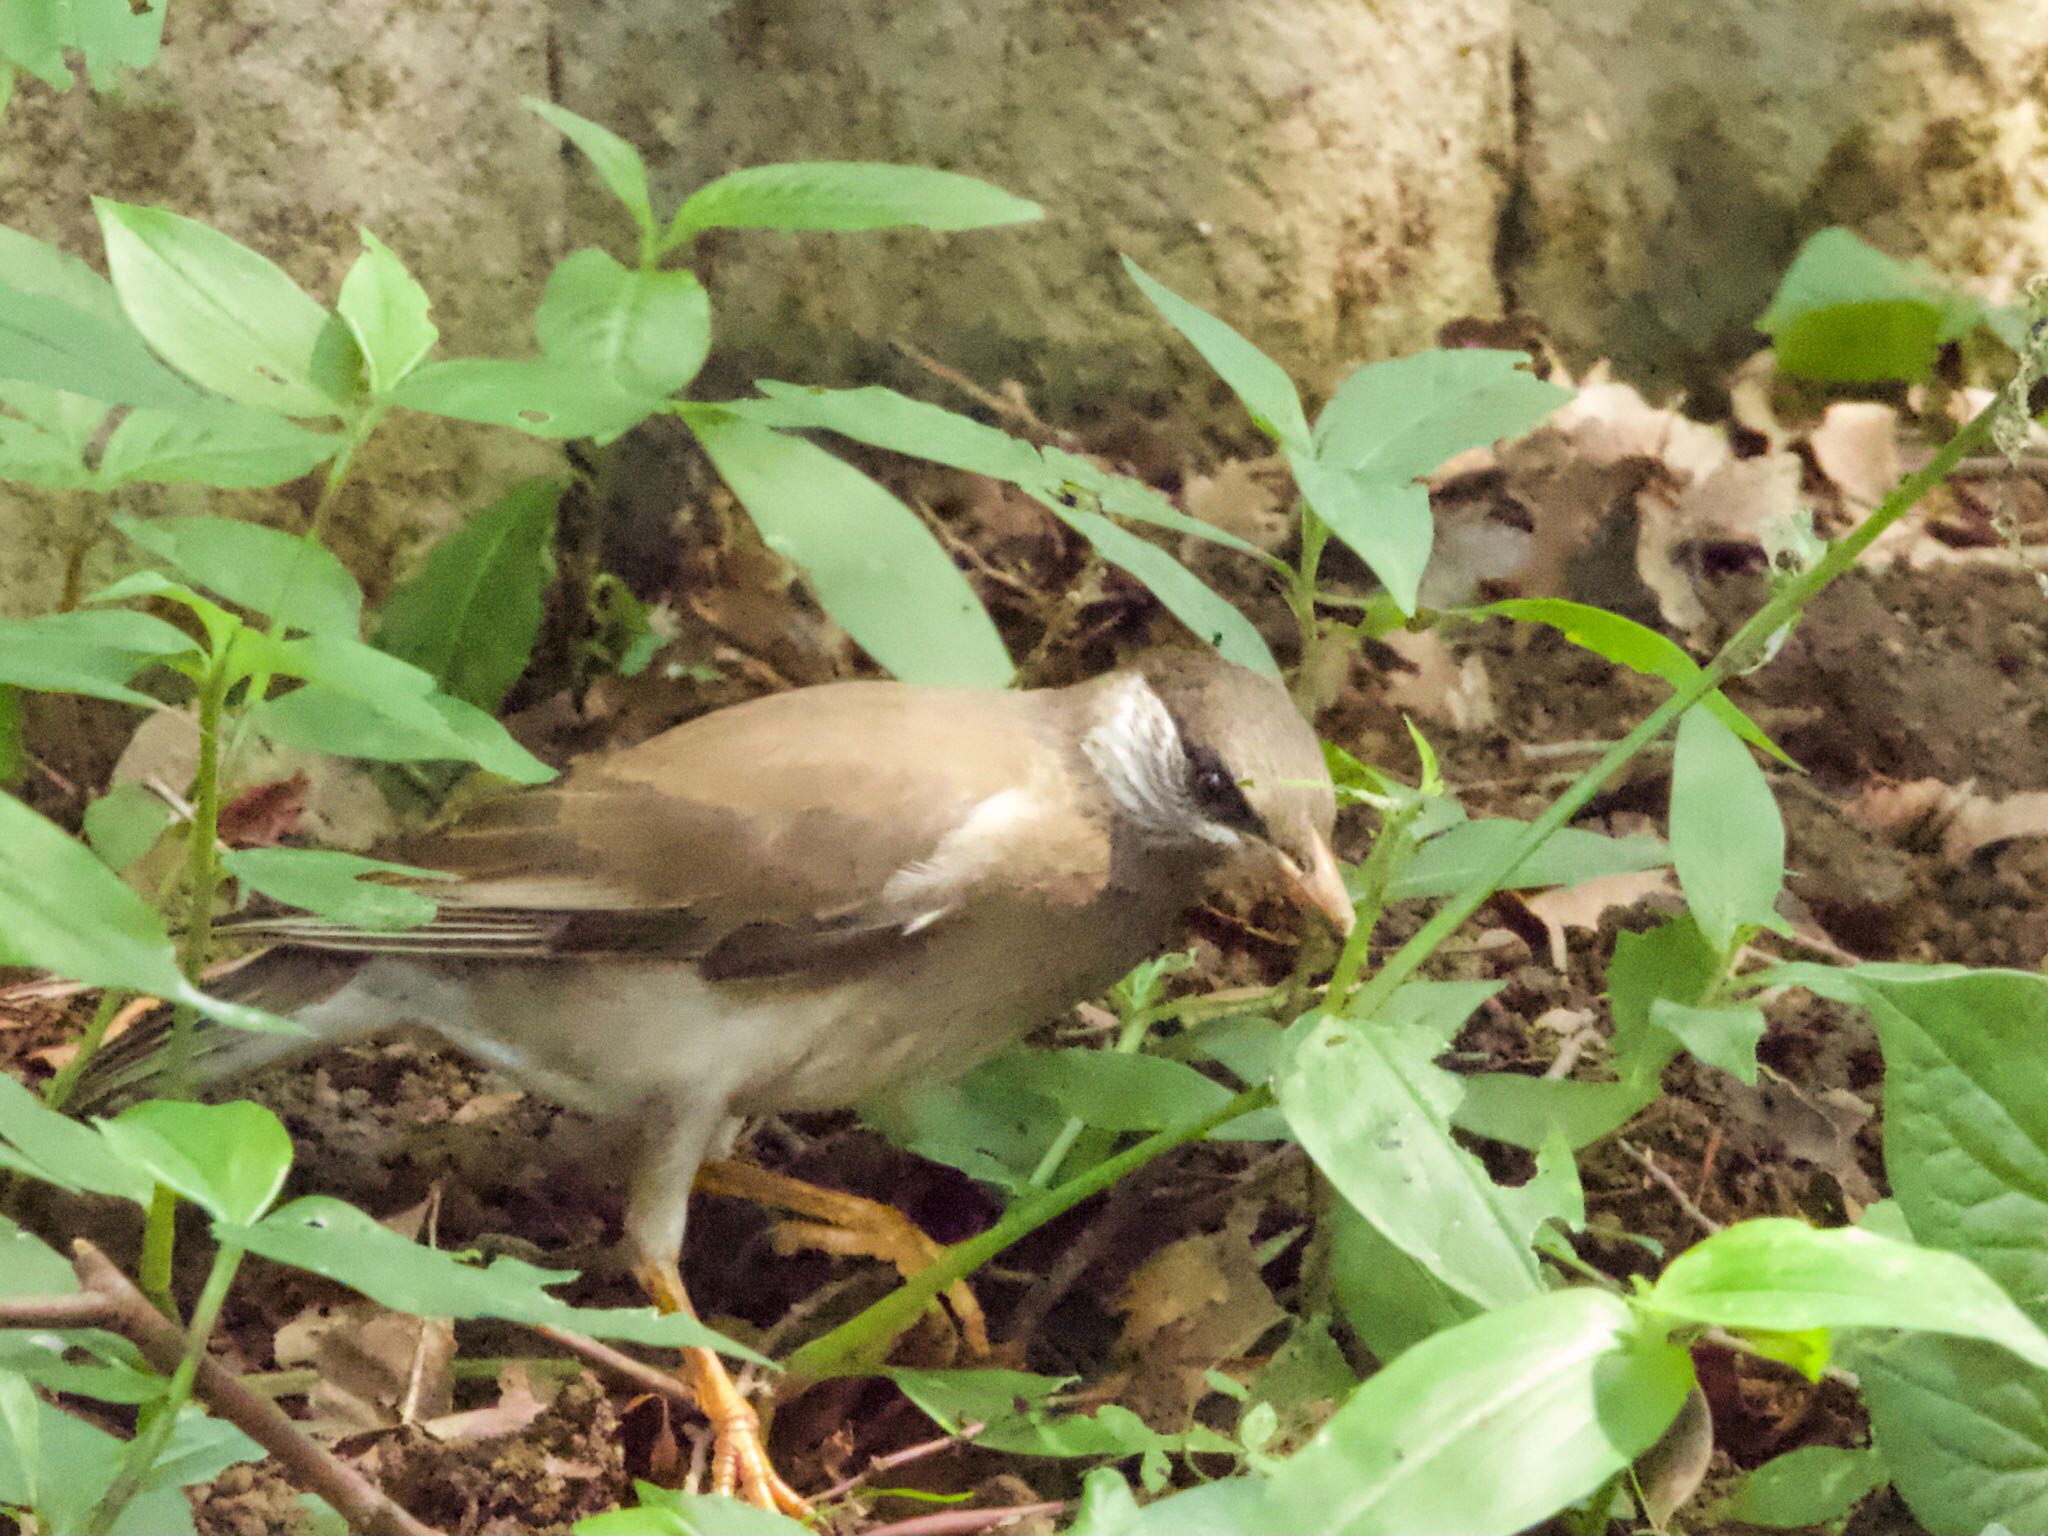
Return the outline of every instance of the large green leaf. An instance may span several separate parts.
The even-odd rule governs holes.
[[[1086,1124],[1115,1132],[1150,1131],[1220,1109],[1232,1096],[1228,1089],[1185,1064],[1157,1056],[1077,1049],[1021,1053],[1010,1066],[1015,1080]]]
[[[594,369],[621,394],[660,398],[680,389],[695,377],[707,356],[710,338],[710,301],[701,283],[689,271],[628,270],[602,250],[586,249],[573,252],[555,267],[535,316],[535,334],[545,358]]]
[[[555,511],[564,484],[560,481],[534,480],[518,485],[433,548],[417,568],[393,590],[379,617],[377,645],[433,674],[443,690],[487,712],[496,710],[527,664],[543,619],[543,597],[552,578]]]
[[[157,701],[127,686],[134,675],[153,662],[194,652],[194,641],[175,627],[153,616],[125,611],[81,610],[16,621],[0,621],[0,683],[33,690],[69,692],[155,708]]]
[[[259,488],[281,484],[302,476],[334,456],[345,442],[339,434],[312,431],[280,416],[248,409],[215,407],[201,412],[135,409],[122,420],[107,441],[99,469],[99,483],[109,488],[130,482],[200,484],[229,488]]]
[[[1535,1296],[1435,1335],[1409,1349],[1357,1390],[1307,1446],[1272,1473],[1260,1501],[1261,1519],[1240,1528],[1247,1533],[1313,1532],[1327,1536],[1512,1536],[1594,1491],[1658,1439],[1694,1384],[1689,1356],[1633,1314],[1628,1304],[1600,1291],[1576,1289]]]
[[[138,1167],[120,1156],[96,1130],[51,1108],[13,1077],[0,1073],[0,1165],[71,1191],[83,1190],[147,1205],[155,1182]],[[55,1278],[32,1250],[25,1261],[36,1273]],[[7,1258],[12,1263],[23,1240],[18,1233]],[[0,1286],[0,1294],[11,1294],[12,1276]],[[73,1282],[55,1288],[66,1293],[77,1288]]]
[[[94,89],[104,92],[118,87],[122,70],[146,68],[158,55],[166,10],[162,2],[143,5],[130,0],[11,0],[0,8],[0,76],[9,62],[41,79],[54,90],[64,91],[74,82],[65,57],[73,49],[82,59]]]
[[[1871,1450],[1811,1444],[1780,1455],[1747,1473],[1719,1513],[1741,1523],[1779,1529],[1829,1525],[1845,1519],[1863,1498],[1891,1480],[1881,1457]]]
[[[1884,1162],[1892,1190],[1917,1240],[1969,1256],[2038,1321],[2048,1322],[2048,1070],[2048,980],[2037,974],[2012,971],[1887,975],[1860,968],[1847,974],[1877,1026],[1885,1060]]]
[[[272,1111],[250,1102],[207,1104],[154,1099],[132,1106],[113,1119],[100,1122],[100,1132],[125,1162],[199,1206],[218,1221],[234,1224],[256,1221],[275,1199],[291,1166],[293,1151],[289,1135]]]
[[[1931,369],[1940,343],[1961,337],[1986,319],[1984,307],[1925,268],[1884,255],[1844,228],[1828,228],[1811,236],[1795,257],[1757,327],[1773,338],[1776,365],[1782,370],[1824,380],[1855,383],[1924,379]]]
[[[120,403],[175,409],[195,404],[201,396],[149,354],[138,331],[115,306],[112,313],[86,307],[68,285],[50,293],[65,280],[57,276],[46,287],[34,286],[39,268],[55,266],[42,257],[62,254],[0,226],[0,309],[0,380],[26,380],[85,396],[109,405]],[[0,387],[0,398],[9,398],[9,391]]]
[[[1464,1095],[1451,1116],[1456,1129],[1535,1151],[1557,1138],[1574,1151],[1601,1140],[1616,1131],[1657,1098],[1661,1090],[1655,1076],[1625,1078],[1614,1082],[1556,1079],[1503,1072],[1473,1074],[1463,1078]]]
[[[770,546],[802,569],[822,607],[879,663],[904,680],[933,685],[1000,687],[1008,682],[1014,667],[986,611],[959,569],[909,508],[861,472],[811,443],[745,422],[717,408],[690,408],[685,419]]]
[[[1673,1317],[1732,1328],[1788,1333],[1814,1329],[1896,1329],[1998,1343],[2038,1367],[2048,1368],[2048,1338],[1982,1270],[1961,1255],[1897,1241],[1858,1228],[1818,1229],[1790,1218],[1759,1218],[1728,1227],[1675,1258],[1644,1297],[1645,1304]]]
[[[1688,905],[1706,939],[1721,954],[1730,954],[1745,933],[1772,923],[1785,872],[1785,829],[1771,789],[1746,744],[1709,710],[1695,706],[1680,719],[1673,761],[1669,829],[1673,864]]]
[[[92,985],[117,986],[196,1007],[242,1027],[265,1029],[288,1027],[259,1010],[210,998],[182,977],[171,943],[155,911],[89,850],[14,798],[0,793],[0,963],[40,968]]]
[[[1306,453],[1310,448],[1310,433],[1297,390],[1283,369],[1236,330],[1156,281],[1126,255],[1122,260],[1126,273],[1174,328],[1191,343],[1220,378],[1232,389],[1260,429],[1284,446]]]
[[[1341,384],[1318,417],[1315,428],[1315,457],[1333,469],[1354,471],[1374,479],[1405,483],[1428,475],[1459,453],[1525,434],[1573,397],[1572,391],[1534,376],[1522,352],[1479,349],[1436,350],[1362,366]]]
[[[347,397],[338,361],[354,349],[339,347],[337,321],[273,263],[210,227],[168,211],[95,199],[112,279],[127,314],[152,347],[188,377],[243,404],[292,416],[332,416]]]
[[[934,230],[964,230],[1037,220],[1044,214],[1039,206],[972,177],[923,167],[862,162],[799,162],[763,165],[734,171],[701,187],[683,202],[664,237],[663,249],[670,248],[709,228],[854,231],[911,226]]]
[[[1318,1167],[1348,1201],[1390,1240],[1450,1287],[1486,1307],[1499,1307],[1533,1295],[1540,1287],[1530,1232],[1477,1159],[1454,1141],[1448,1123],[1462,1092],[1457,1078],[1433,1064],[1444,1043],[1431,1029],[1326,1016],[1308,1028],[1274,1083],[1280,1108]]]
[[[235,604],[280,621],[288,628],[353,637],[359,632],[363,599],[360,587],[337,557],[316,541],[257,524],[203,517],[136,518],[117,514],[113,522],[124,534],[196,584]]]
[[[333,1279],[392,1309],[426,1317],[498,1318],[653,1346],[714,1348],[737,1357],[758,1361],[762,1358],[685,1314],[661,1314],[652,1310],[576,1308],[547,1292],[574,1279],[575,1272],[543,1269],[506,1256],[496,1259],[487,1268],[465,1263],[452,1254],[410,1242],[351,1205],[325,1196],[297,1199],[254,1224],[218,1223],[217,1235],[262,1256]]]
[[[1325,1217],[1332,1291],[1345,1323],[1378,1361],[1389,1362],[1420,1341],[1477,1316],[1483,1308],[1447,1284],[1397,1246],[1345,1201],[1334,1201]]]
[[[1934,1336],[1903,1337],[1856,1350],[1853,1362],[1870,1416],[1873,1438],[1896,1487],[1931,1536],[1979,1536],[1997,1524],[2013,1532],[2048,1531],[2048,1374],[1989,1344]]]

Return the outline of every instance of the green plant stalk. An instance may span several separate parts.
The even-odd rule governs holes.
[[[199,755],[194,784],[194,812],[188,832],[185,929],[180,951],[180,968],[195,985],[202,979],[211,939],[212,911],[219,885],[220,867],[217,851],[220,799],[220,736],[225,697],[234,673],[227,653],[232,650],[232,641],[212,661],[198,700]],[[182,1006],[173,1016],[167,1054],[167,1080],[170,1092],[181,1095],[189,1091],[191,1040],[195,1014]]]
[[[1355,923],[1334,967],[1326,995],[1340,1007],[1369,957],[1372,936],[1385,905],[1385,897],[1414,849],[1407,830],[1421,810],[1419,804],[1411,801],[1383,814],[1381,828],[1360,871],[1361,896],[1355,904]]]
[[[1303,501],[1301,505],[1301,546],[1298,566],[1287,573],[1286,600],[1296,619],[1299,631],[1299,657],[1292,694],[1295,704],[1305,715],[1313,712],[1311,692],[1321,671],[1321,649],[1325,636],[1316,611],[1320,563],[1330,535],[1329,526]]]
[[[1044,1188],[1051,1182],[1087,1127],[1081,1117],[1071,1116],[1049,1144],[1046,1151],[1026,1182],[1031,1188]],[[1148,1036],[1153,1020],[1149,1009],[1144,1009],[1124,1020],[1113,1049],[1116,1053],[1130,1055],[1140,1050]]]
[[[168,1317],[176,1318],[175,1298],[172,1293],[175,1234],[176,1195],[165,1186],[156,1185],[146,1214],[138,1270],[138,1284],[154,1306]]]
[[[129,999],[129,993],[118,989],[110,989],[102,993],[92,1018],[79,1040],[75,1054],[52,1078],[43,1091],[44,1103],[53,1110],[62,1110],[84,1070],[101,1044],[112,1021]]]
[[[184,1352],[152,1417],[131,1442],[118,1475],[89,1513],[81,1529],[83,1536],[105,1536],[141,1487],[176,1427],[177,1418],[190,1397],[199,1365],[246,1250],[225,1242],[217,1252],[186,1332]]]
[[[797,1380],[817,1380],[836,1375],[855,1374],[879,1362],[895,1339],[916,1321],[943,1291],[1025,1236],[1174,1147],[1200,1138],[1221,1125],[1273,1104],[1272,1090],[1263,1085],[1241,1092],[1219,1109],[1160,1131],[1041,1194],[1020,1201],[987,1231],[951,1247],[901,1286],[853,1318],[794,1352],[784,1365]]]
[[[2003,396],[1995,398],[1950,439],[1922,469],[1900,481],[1865,522],[1831,547],[1814,567],[1788,583],[1743,624],[1708,664],[1591,766],[1462,892],[1451,900],[1386,962],[1348,1005],[1333,981],[1325,1006],[1369,1017],[1550,835],[1568,822],[1623,766],[1729,676],[1765,654],[1769,640],[1797,617],[1815,595],[1854,563],[1878,536],[1950,474],[1958,462],[1988,442]],[[1217,1126],[1275,1102],[1270,1087],[1262,1085],[1235,1096],[1222,1110],[1163,1129],[1040,1196],[1021,1202],[985,1233],[947,1249],[936,1261],[879,1301],[790,1356],[786,1369],[803,1380],[848,1373],[878,1359],[944,1290],[1043,1224],[1173,1148],[1205,1135]],[[1346,945],[1353,977],[1364,962],[1363,946]]]

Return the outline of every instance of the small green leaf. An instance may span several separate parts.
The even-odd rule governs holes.
[[[99,1122],[100,1132],[125,1162],[204,1209],[217,1221],[236,1225],[257,1220],[275,1199],[291,1166],[293,1151],[289,1135],[272,1111],[252,1103],[205,1104],[153,1099],[133,1106],[113,1119]]]
[[[1404,615],[1414,613],[1420,584],[1433,547],[1433,521],[1427,489],[1419,482],[1375,478],[1322,463],[1305,452],[1290,452],[1287,457],[1297,484],[1310,507],[1372,570]]]
[[[151,849],[173,821],[175,814],[163,798],[137,782],[118,783],[88,805],[83,815],[82,831],[90,847],[116,872],[124,871]]]
[[[1985,320],[1984,306],[1949,287],[1939,276],[1915,264],[1898,261],[1870,247],[1847,229],[1829,228],[1810,236],[1791,264],[1757,327],[1773,338],[1776,363],[1781,370],[1823,380],[1850,383],[1924,379],[1932,368],[1940,343],[1962,337]]]
[[[380,395],[388,393],[425,358],[438,338],[438,330],[429,317],[430,300],[400,259],[366,228],[360,232],[365,249],[344,280],[338,296],[337,311],[348,326],[365,361],[371,392]]]
[[[750,167],[727,174],[699,188],[682,204],[662,241],[662,250],[672,249],[706,228],[753,228],[789,230],[858,231],[909,226],[939,231],[974,229],[1036,220],[1044,216],[1041,207],[972,177],[923,167],[861,162],[797,162]]]
[[[601,250],[584,248],[563,259],[553,271],[535,317],[535,333],[544,356],[552,362],[592,370],[621,396],[661,399],[694,379],[709,352],[710,330],[709,297],[694,275],[686,271],[629,270]]]
[[[858,470],[810,443],[753,425],[714,408],[691,408],[684,414],[689,425],[772,549],[799,565],[822,606],[875,660],[902,679],[934,686],[1003,687],[1014,671],[1005,647],[973,589],[949,556],[906,506]]]
[[[1230,326],[1160,284],[1125,255],[1123,268],[1163,316],[1190,342],[1243,403],[1257,426],[1284,447],[1306,454],[1312,454],[1310,433],[1298,393],[1283,369]]]
[[[1554,886],[1569,887],[1612,875],[1645,871],[1670,865],[1670,852],[1663,840],[1647,834],[1618,838],[1567,826],[1552,834],[1501,883],[1500,889],[1530,889]],[[1403,901],[1448,896],[1464,888],[1527,830],[1527,823],[1503,818],[1487,818],[1458,823],[1417,849],[1389,887],[1387,901]]]
[[[879,386],[842,390],[805,387],[772,380],[757,380],[755,387],[767,398],[724,403],[730,413],[765,427],[826,430],[871,445],[1029,488],[1051,489],[1052,478],[1037,450],[1030,444],[966,416]]]
[[[1342,1195],[1386,1236],[1448,1285],[1488,1308],[1507,1305],[1537,1292],[1540,1282],[1527,1231],[1510,1211],[1482,1164],[1452,1138],[1448,1120],[1462,1093],[1457,1079],[1433,1063],[1444,1045],[1434,1030],[1325,1016],[1308,1028],[1274,1082],[1279,1105],[1305,1149]]]
[[[1753,1087],[1757,1078],[1756,1048],[1768,1026],[1762,1009],[1740,1003],[1703,1008],[1660,997],[1651,1003],[1651,1023],[1673,1035],[1695,1059],[1725,1071]]]
[[[1534,1151],[1556,1137],[1571,1149],[1583,1148],[1612,1134],[1657,1098],[1661,1089],[1655,1077],[1630,1077],[1614,1082],[1555,1079],[1505,1072],[1472,1074],[1463,1078],[1464,1096],[1452,1114],[1452,1124],[1460,1130]]]
[[[154,708],[158,701],[127,686],[134,675],[152,663],[194,652],[193,640],[175,627],[149,615],[119,611],[80,610],[18,621],[0,621],[0,683],[33,690],[75,693]]]
[[[561,481],[530,480],[514,488],[433,548],[413,573],[395,586],[379,617],[378,647],[430,672],[446,692],[485,711],[496,710],[526,666],[543,620],[543,598],[554,573],[552,554],[556,507],[564,487]]]
[[[1325,1536],[1512,1536],[1591,1493],[1657,1440],[1694,1384],[1689,1355],[1640,1321],[1626,1303],[1597,1290],[1575,1289],[1537,1295],[1418,1342],[1364,1384],[1301,1451],[1273,1471],[1245,1532],[1313,1532]]]
[[[332,458],[344,444],[341,435],[311,431],[281,417],[248,409],[213,408],[203,412],[132,410],[111,433],[100,462],[99,480],[106,488],[133,482],[210,485],[225,488],[262,488],[295,480]]]
[[[294,629],[353,637],[359,632],[363,599],[360,587],[335,555],[313,540],[256,524],[206,517],[162,517],[146,520],[118,514],[112,521],[127,536],[199,586],[235,604],[277,620]]]
[[[83,845],[11,796],[0,794],[0,949],[0,962],[43,969],[90,985],[122,987],[169,1001],[188,1003],[239,1027],[262,1029],[290,1028],[262,1011],[213,999],[194,988],[180,973],[172,946],[155,911]]]
[[[390,1308],[419,1316],[461,1318],[493,1317],[531,1325],[560,1327],[588,1335],[662,1347],[704,1347],[759,1363],[763,1358],[684,1314],[660,1314],[650,1309],[578,1309],[547,1293],[547,1289],[573,1281],[576,1272],[544,1269],[504,1256],[484,1268],[406,1240],[351,1205],[318,1196],[297,1199],[254,1224],[221,1223],[216,1235],[262,1256],[333,1279]]]
[[[1028,1187],[1028,1178],[1068,1118],[1056,1105],[1025,1088],[1016,1072],[1024,1052],[1014,1050],[985,1063],[954,1082],[924,1081],[906,1085],[861,1107],[863,1120],[899,1145],[921,1157],[959,1169],[972,1178],[1013,1194]]]
[[[1688,905],[1708,942],[1721,954],[1730,954],[1744,932],[1772,923],[1785,872],[1785,830],[1770,786],[1744,743],[1708,710],[1695,706],[1679,721],[1672,770],[1669,832],[1674,866]]]
[[[548,360],[459,359],[425,364],[406,377],[391,394],[393,402],[407,409],[504,427],[547,439],[593,438],[607,443],[662,408],[661,398],[621,393],[599,365]]]
[[[1690,1007],[1699,1005],[1723,973],[1723,963],[1691,914],[1683,914],[1646,933],[1624,932],[1617,937],[1606,980],[1614,1028],[1612,1048],[1618,1072],[1650,1080],[1676,1053],[1676,1039],[1653,1024],[1653,1009],[1660,999]]]
[[[1535,377],[1524,352],[1476,349],[1430,351],[1365,365],[1346,378],[1321,412],[1315,426],[1315,458],[1332,469],[1358,472],[1368,478],[1399,483],[1426,477],[1458,453],[1524,435],[1572,398],[1573,391]]]
[[[117,1156],[103,1137],[87,1126],[52,1109],[10,1075],[0,1074],[0,1165],[64,1189],[107,1195],[147,1205],[154,1182]],[[10,1262],[21,1259],[40,1273],[46,1270],[33,1250],[24,1250],[17,1235],[3,1252]],[[78,1288],[74,1279],[56,1288],[67,1293]],[[0,1293],[10,1293],[11,1277]]]
[[[1883,1461],[1873,1450],[1812,1445],[1776,1457],[1746,1474],[1728,1501],[1716,1511],[1723,1518],[1773,1529],[1787,1529],[1830,1524],[1845,1519],[1862,1499],[1890,1481]]]
[[[1472,617],[1498,616],[1521,622],[1539,623],[1555,629],[1571,643],[1640,674],[1659,677],[1676,687],[1697,677],[1700,667],[1677,643],[1647,627],[1605,610],[1561,599],[1508,599],[1468,611]],[[1790,766],[1797,766],[1754,722],[1717,690],[1702,700],[1702,705],[1742,738]]]
[[[95,198],[111,275],[127,314],[152,347],[188,377],[245,405],[293,416],[329,416],[341,402],[321,354],[333,344],[327,333],[332,317],[270,261],[205,225],[167,211]]]
[[[1013,1075],[1022,1085],[1088,1125],[1115,1132],[1150,1131],[1221,1108],[1233,1096],[1223,1086],[1182,1063],[1157,1056],[1079,1049],[1030,1052],[1013,1062]]]
[[[958,1434],[967,1422],[985,1426],[974,1438],[978,1448],[1011,1454],[1067,1458],[1139,1455],[1154,1451],[1180,1453],[1191,1450],[1230,1451],[1230,1442],[1211,1430],[1196,1430],[1192,1436],[1160,1434],[1122,1405],[1110,1404],[1088,1413],[1057,1413],[1049,1400],[1072,1380],[1003,1369],[953,1370],[916,1370],[898,1367],[887,1372],[891,1380],[945,1431]]]
[[[522,96],[521,102],[555,128],[587,156],[602,182],[624,206],[643,234],[643,241],[651,243],[658,232],[652,208],[645,162],[635,147],[609,129],[553,103]]]
[[[1898,1242],[1855,1228],[1817,1229],[1790,1218],[1761,1218],[1728,1227],[1674,1259],[1643,1299],[1664,1315],[1736,1329],[1750,1328],[1785,1333],[1817,1328],[1880,1328],[1933,1333],[2000,1344],[2036,1366],[2048,1368],[2048,1338],[1982,1270],[1960,1255]]]
[[[0,386],[0,465],[0,479],[13,479],[48,489],[97,489],[101,479],[84,461],[106,418],[107,408],[100,402],[34,384],[13,381]]]
[[[290,906],[302,908],[345,928],[392,931],[415,927],[432,920],[438,908],[430,896],[411,889],[375,882],[368,877],[381,875],[428,880],[453,878],[444,874],[339,851],[276,847],[232,850],[223,855],[224,870],[248,888]]]

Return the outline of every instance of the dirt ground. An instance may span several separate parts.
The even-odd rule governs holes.
[[[1772,770],[1789,831],[1791,943],[1770,940],[1768,954],[2037,967],[2047,955],[2048,779],[2048,597],[2003,546],[2037,528],[2048,500],[2029,475],[1990,466],[1933,502],[1909,532],[1823,598],[1768,668],[1730,690],[1805,770]],[[1436,485],[1443,544],[1469,563],[1471,591],[1579,596],[1657,621],[1698,647],[1753,607],[1765,590],[1757,503],[1797,499],[1832,529],[1861,515],[1872,479],[1939,428],[1898,413],[1860,457],[1826,438],[1829,416],[1700,424],[1616,397],[1535,445],[1454,465]],[[545,1352],[510,1327],[378,1334],[325,1282],[255,1263],[221,1329],[222,1358],[241,1372],[301,1371],[281,1396],[425,1520],[454,1536],[551,1531],[630,1498],[632,1478],[687,1473],[695,1429],[653,1399],[523,1360]],[[291,1191],[332,1193],[426,1229],[442,1247],[496,1249],[587,1271],[572,1299],[631,1305],[638,1298],[616,1267],[618,1158],[589,1127],[432,1048],[404,1042],[274,1073],[253,1091],[282,1114],[300,1149]],[[1590,1215],[1580,1254],[1612,1274],[1641,1273],[1722,1223],[1777,1213],[1840,1221],[1880,1196],[1881,1061],[1873,1033],[1850,1011],[1795,992],[1773,1001],[1757,1089],[1681,1060],[1652,1109],[1580,1160]],[[567,596],[518,705],[518,729],[555,755],[649,732],[739,696],[850,671],[856,660],[804,604],[722,496],[668,444],[625,447],[565,513],[566,570],[609,568],[665,612],[676,638],[641,680],[603,679],[576,701],[556,683],[583,611]],[[1219,1144],[1187,1149],[1024,1242],[976,1280],[1001,1364],[1084,1377],[1090,1396],[1170,1417],[1188,1365],[1245,1371],[1275,1335],[1223,1317],[1187,1326],[1168,1365],[1143,1348],[1132,1296],[1163,1284],[1162,1254],[1193,1239],[1251,1248],[1306,1221],[1315,1194],[1299,1149]],[[1364,642],[1326,688],[1323,733],[1364,759],[1412,777],[1405,714],[1431,737],[1451,786],[1472,814],[1530,816],[1664,691],[1540,630],[1495,623]],[[1597,1076],[1608,1022],[1600,985],[1615,936],[1676,909],[1676,892],[1653,880],[1490,907],[1438,969],[1507,983],[1456,1043],[1460,1069],[1543,1072],[1566,1050]],[[870,463],[934,520],[976,578],[1035,681],[1076,678],[1172,630],[1143,593],[1088,566],[1082,550],[1029,502],[934,470]],[[736,1201],[699,1198],[685,1268],[700,1309],[720,1328],[785,1349],[883,1293],[892,1277],[881,1265],[778,1250],[770,1217]],[[804,1119],[756,1127],[749,1154],[774,1167],[898,1204],[942,1242],[988,1225],[997,1205],[962,1174],[909,1157],[848,1120]],[[1698,1359],[1717,1444],[1702,1503],[1736,1471],[1803,1444],[1863,1444],[1864,1418],[1850,1390],[1703,1346]],[[828,1383],[778,1407],[774,1439],[784,1472],[805,1489],[826,1488],[935,1435],[933,1425],[884,1382]],[[1286,513],[1273,469],[1139,420],[1098,424],[1084,443],[1210,515],[1280,529]],[[995,1455],[955,1444],[890,1469],[879,1482],[1013,1506],[1075,1495],[1078,1464]],[[1191,990],[1283,977],[1293,956],[1279,913],[1204,909],[1191,924],[1197,965],[1173,984]],[[41,805],[63,815],[68,785],[101,782],[113,718],[63,708],[40,716]],[[236,1468],[197,1499],[206,1536],[291,1530],[295,1495],[273,1471]],[[1621,833],[1659,829],[1669,760],[1651,753],[1589,808],[1579,825]],[[1237,1321],[1305,1294],[1301,1243],[1246,1271],[1219,1261],[1201,1274],[1235,1276]],[[32,1078],[61,1060],[67,1024],[34,1009],[0,1020],[0,1056]],[[1285,655],[1286,614],[1243,570],[1196,551],[1203,572],[1252,610]],[[454,1350],[444,1402],[400,1425],[393,1377]],[[844,1506],[837,1530],[864,1531],[935,1507],[886,1496]],[[954,1364],[958,1340],[934,1326],[905,1341],[903,1360]],[[1865,1503],[1855,1533],[1917,1529],[1884,1494]],[[1379,943],[1397,945],[1424,915],[1420,905],[1390,913]],[[1347,812],[1339,852],[1362,855],[1370,825]],[[350,1388],[310,1395],[307,1362]]]

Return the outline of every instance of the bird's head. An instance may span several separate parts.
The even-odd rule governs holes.
[[[1277,884],[1297,904],[1320,911],[1341,935],[1348,935],[1356,919],[1331,847],[1336,798],[1317,738],[1278,683],[1204,650],[1174,650],[1149,655],[1107,681],[1084,746],[1113,798],[1148,838],[1160,843],[1212,850],[1218,866]]]

